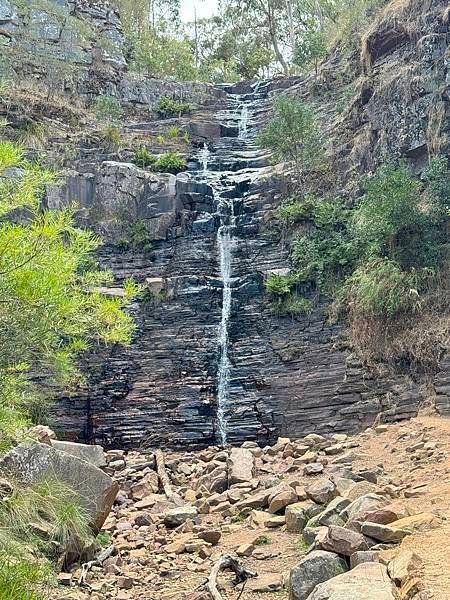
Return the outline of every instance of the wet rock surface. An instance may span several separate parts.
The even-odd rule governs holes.
[[[99,255],[102,266],[112,269],[118,283],[131,276],[149,288],[145,299],[131,307],[139,326],[131,350],[114,348],[90,357],[85,366],[91,377],[85,389],[63,400],[55,417],[70,439],[87,439],[108,446],[204,446],[220,440],[218,421],[219,365],[222,354],[218,340],[223,304],[223,290],[217,234],[223,216],[213,189],[218,190],[222,199],[233,205],[231,264],[231,302],[228,326],[228,399],[224,415],[227,425],[228,441],[235,443],[253,439],[262,445],[284,433],[296,436],[313,431],[326,433],[356,431],[371,423],[381,411],[389,420],[414,416],[420,397],[419,388],[402,375],[375,380],[347,350],[334,349],[343,327],[328,323],[324,305],[319,305],[310,316],[294,318],[273,315],[264,291],[264,278],[269,271],[288,268],[288,259],[270,225],[270,216],[282,197],[284,181],[267,162],[267,155],[256,147],[255,136],[270,110],[269,86],[262,86],[248,95],[232,96],[209,112],[209,118],[221,125],[221,136],[208,141],[208,175],[203,172],[204,149],[195,150],[188,172],[176,176],[152,174],[131,164],[114,161],[95,162],[90,158],[80,158],[62,186],[49,191],[48,206],[63,206],[76,198],[81,202],[80,222],[99,232],[106,242]],[[122,246],[133,223],[144,223],[153,247],[147,252]],[[238,136],[244,107],[247,112],[245,140]],[[305,467],[312,475],[321,471],[323,465],[310,463]],[[339,443],[329,453],[339,452]]]

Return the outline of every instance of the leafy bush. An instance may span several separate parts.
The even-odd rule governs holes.
[[[265,288],[268,293],[274,296],[282,296],[286,294],[290,293],[291,289],[295,282],[295,279],[290,275],[270,274],[267,278],[265,282]]]
[[[150,153],[146,147],[141,145],[135,153],[133,160],[134,164],[138,166],[143,169],[154,165],[157,160],[155,156]]]
[[[159,157],[153,164],[153,170],[157,172],[176,174],[185,170],[187,165],[186,166],[186,161],[182,156],[175,152],[167,152]]]
[[[260,146],[270,149],[275,160],[280,161],[285,160],[294,162],[297,174],[299,178],[306,169],[317,167],[323,164],[324,156],[322,137],[314,108],[302,100],[285,96],[279,96],[274,103],[274,116],[258,137],[258,142]]]
[[[285,226],[289,226],[307,219],[311,218],[316,202],[316,198],[311,194],[306,194],[303,199],[291,198],[282,201],[275,213],[276,218]]]
[[[353,215],[352,226],[354,234],[364,244],[367,256],[380,255],[385,255],[394,260],[396,259],[397,238],[402,230],[415,229],[421,220],[419,207],[420,199],[420,182],[414,178],[405,166],[398,167],[388,164],[379,168],[373,177],[365,181],[365,193]]]
[[[317,73],[319,60],[325,56],[327,51],[327,43],[325,33],[316,20],[315,20],[308,23],[304,31],[301,36],[299,36],[294,50],[293,63],[302,68],[307,68],[313,64]]]
[[[79,377],[75,360],[79,352],[86,349],[90,340],[102,340],[107,343],[129,343],[133,329],[132,319],[122,311],[124,307],[137,292],[137,288],[131,282],[125,285],[125,298],[112,298],[104,296],[97,288],[102,282],[111,282],[111,273],[87,268],[88,261],[101,242],[90,232],[73,226],[73,208],[68,208],[62,211],[42,211],[39,202],[45,186],[53,181],[54,176],[37,165],[25,162],[21,148],[0,141],[0,175],[6,167],[19,166],[23,169],[22,177],[11,179],[4,178],[0,185],[0,216],[7,215],[12,209],[27,208],[29,217],[25,223],[0,221],[0,272],[0,343],[2,350],[0,357],[0,448],[4,450],[22,436],[29,420],[31,407],[30,400],[35,394],[29,377],[30,373],[45,373],[49,391],[55,384],[64,385],[73,384]]]
[[[118,99],[114,97],[110,96],[99,96],[95,102],[95,111],[98,121],[114,122],[118,121],[122,118],[123,114],[123,109]]]
[[[279,316],[292,316],[292,317],[304,315],[308,315],[312,312],[313,304],[311,300],[302,296],[295,292],[291,292],[291,293],[272,301],[271,304],[272,311]]]
[[[408,272],[402,271],[401,267],[395,262],[385,258],[377,258],[365,265],[358,267],[345,284],[347,299],[351,313],[373,318],[387,317],[391,318],[401,313],[413,312],[419,309],[421,304],[420,289],[424,282],[427,273],[414,270]]]
[[[145,221],[140,220],[130,224],[127,229],[127,234],[123,239],[119,240],[118,245],[121,249],[126,250],[132,249],[144,252],[150,252],[152,249],[152,241],[148,230]]]
[[[190,112],[192,110],[192,106],[190,104],[175,100],[168,97],[162,97],[158,102],[155,109],[159,116],[163,118],[179,117]]]
[[[116,151],[119,150],[122,144],[122,137],[120,129],[117,125],[110,124],[102,128],[99,132],[100,137],[108,150],[112,150]]]

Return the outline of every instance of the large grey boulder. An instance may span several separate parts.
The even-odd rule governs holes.
[[[238,483],[244,483],[250,481],[254,475],[254,457],[251,451],[245,448],[232,448],[229,457],[228,461],[229,481],[230,485]]]
[[[72,442],[55,440],[54,439],[50,441],[53,447],[66,453],[81,459],[99,468],[106,466],[106,457],[103,448],[99,445],[89,445],[76,443]]]
[[[110,511],[119,489],[118,483],[97,467],[75,456],[69,454],[49,445],[34,442],[30,444],[21,444],[9,452],[0,462],[0,472],[7,472],[15,479],[26,484],[32,484],[51,479],[56,479],[69,487],[79,494],[82,505],[88,512],[91,518],[91,526],[95,531],[100,530]]]
[[[379,563],[371,562],[360,564],[350,571],[346,573],[339,575],[323,583],[320,583],[308,597],[307,600],[398,600],[400,595],[388,574],[386,566]]]
[[[312,552],[303,558],[290,572],[289,585],[289,596],[290,600],[306,600],[317,585],[345,572],[348,570],[347,562],[336,554],[319,550]]]
[[[324,550],[341,554],[345,556],[350,556],[357,551],[369,549],[368,541],[361,533],[355,532],[340,526],[335,526],[333,525],[328,527],[328,529],[325,534],[318,536],[316,543],[317,547]]]

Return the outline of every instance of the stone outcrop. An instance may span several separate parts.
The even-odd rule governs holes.
[[[307,600],[318,584],[322,583],[347,571],[348,567],[344,559],[333,553],[318,550],[312,552],[302,559],[298,565],[291,570],[289,582],[289,596],[290,600]]]
[[[0,471],[8,473],[15,479],[26,484],[32,484],[47,480],[55,479],[66,485],[78,494],[82,505],[91,517],[91,525],[94,530],[100,530],[111,509],[119,488],[118,484],[105,473],[93,465],[75,456],[48,445],[36,442],[17,446],[0,460]]]
[[[180,122],[198,145],[207,142],[210,152],[208,169],[217,175],[226,197],[234,199],[235,215],[231,312],[229,326],[230,389],[227,416],[230,443],[253,440],[263,444],[281,434],[300,436],[307,432],[333,433],[359,431],[376,420],[391,421],[413,417],[423,399],[419,378],[410,379],[407,366],[379,377],[368,371],[344,341],[345,326],[329,323],[326,300],[321,297],[311,314],[294,318],[274,316],[263,287],[266,274],[289,270],[288,250],[274,230],[273,212],[287,191],[285,166],[268,167],[267,155],[256,148],[254,137],[270,111],[272,97],[281,91],[299,96],[314,92],[316,84],[329,92],[319,103],[324,128],[331,141],[330,155],[351,203],[359,193],[352,185],[352,174],[370,172],[388,156],[403,156],[420,172],[434,143],[443,154],[448,151],[448,62],[446,58],[448,23],[443,0],[434,0],[422,8],[416,2],[394,3],[398,12],[391,21],[384,16],[368,32],[363,60],[355,54],[350,59],[338,50],[322,65],[317,78],[285,78],[263,83],[257,89],[248,82],[216,88],[198,83],[163,82],[129,73],[119,17],[107,2],[50,0],[34,15],[9,0],[0,0],[0,36],[7,49],[26,53],[30,35],[40,39],[23,73],[45,78],[55,58],[69,68],[72,79],[63,78],[66,89],[89,98],[101,93],[115,96],[143,122],[126,124],[148,136],[156,126],[147,112],[163,94],[184,99],[202,108]],[[187,172],[177,176],[151,173],[131,163],[132,153],[111,158],[94,147],[82,148],[65,173],[63,184],[48,191],[47,204],[51,209],[76,201],[80,207],[77,216],[80,225],[92,227],[106,242],[98,254],[101,265],[112,270],[118,285],[130,276],[146,287],[144,296],[130,308],[137,321],[137,332],[130,349],[113,347],[99,350],[86,359],[87,384],[78,393],[62,399],[55,421],[68,438],[88,440],[107,446],[204,446],[217,441],[218,346],[217,335],[221,317],[223,284],[220,277],[217,239],[220,217],[212,187],[201,179],[201,152],[195,149],[189,159]],[[444,357],[435,378],[438,409],[445,414],[449,407],[448,362]],[[152,249],[133,248],[130,243],[133,227],[144,224]],[[248,109],[248,140],[238,138],[240,111],[244,103]],[[342,82],[350,79],[352,95],[346,96],[342,112],[335,109],[344,96]],[[395,39],[396,24],[408,21],[408,35]],[[309,462],[306,468],[312,476],[322,470],[322,465]],[[120,293],[119,287],[105,291],[110,294]],[[65,48],[70,39],[71,53]]]
[[[198,104],[213,102],[222,96],[222,92],[208,85],[192,82],[161,81],[133,73],[128,70],[126,41],[123,34],[120,16],[113,4],[107,0],[96,1],[86,0],[49,0],[45,2],[17,2],[13,0],[0,0],[0,46],[2,50],[0,73],[9,77],[27,77],[32,81],[45,83],[54,92],[92,97],[100,94],[117,97],[124,105],[152,108],[163,95]]]
[[[339,600],[345,598],[356,600],[400,600],[400,595],[391,579],[388,576],[386,567],[378,563],[368,562],[359,565],[350,571],[333,578],[323,583],[319,584],[308,598],[308,600]]]

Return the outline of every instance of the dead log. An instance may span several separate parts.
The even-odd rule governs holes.
[[[170,480],[165,467],[165,463],[164,456],[162,450],[158,449],[155,456],[156,459],[157,473],[162,484],[165,495],[169,498],[173,495],[173,492]]]
[[[112,545],[107,548],[103,549],[97,556],[94,560],[82,564],[81,572],[78,583],[81,586],[86,585],[86,577],[90,569],[94,566],[102,566],[106,559],[110,557],[114,551],[114,546]]]
[[[237,557],[229,554],[226,554],[221,556],[212,569],[206,585],[206,589],[211,595],[214,600],[223,600],[223,599],[217,588],[217,577],[220,572],[226,569],[230,569],[235,572],[236,576],[234,583],[236,585],[240,583],[246,582],[249,578],[256,577],[258,574],[245,568],[239,561]]]

